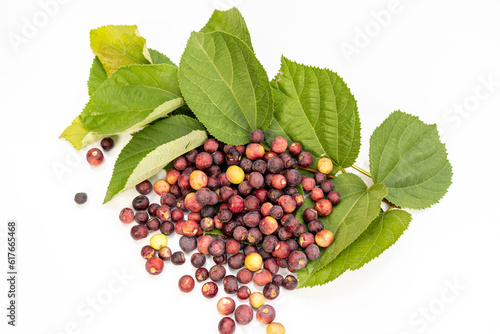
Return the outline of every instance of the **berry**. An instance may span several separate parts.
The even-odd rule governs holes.
[[[251,307],[247,305],[241,305],[236,308],[235,313],[235,319],[238,324],[242,325],[246,325],[250,323],[253,318],[253,311]]]
[[[327,198],[332,204],[333,206],[337,205],[340,201],[340,193],[339,193],[336,191],[332,191],[328,193]]]
[[[275,319],[276,315],[275,309],[270,305],[265,304],[267,305],[263,305],[257,310],[256,315],[256,317],[258,321],[264,324],[270,324]]]
[[[270,271],[264,268],[265,269],[260,269],[255,272],[253,276],[253,281],[255,285],[260,286],[264,286],[272,280],[272,275]]]
[[[256,189],[260,188],[264,186],[264,178],[262,174],[258,172],[253,172],[249,174],[248,183],[249,186],[255,189]]]
[[[270,253],[273,252],[278,242],[278,239],[273,235],[269,235],[265,237],[263,241],[262,247],[265,251]]]
[[[179,245],[182,250],[187,253],[189,253],[196,249],[197,247],[197,239],[195,238],[196,237],[183,235],[179,240]]]
[[[279,296],[280,289],[278,284],[273,282],[270,282],[266,284],[263,290],[263,293],[266,299],[273,300]],[[282,277],[280,274],[279,276],[282,278]],[[276,274],[275,278],[277,276]]]
[[[265,304],[265,296],[260,292],[252,292],[249,297],[249,301],[251,306],[256,309]]]
[[[81,192],[76,194],[75,193],[74,200],[75,202],[80,205],[86,203],[87,199],[87,194],[83,192]]]
[[[110,137],[106,137],[102,139],[100,143],[101,146],[104,151],[110,151],[114,146],[114,140]]]
[[[238,281],[242,284],[247,284],[252,281],[253,275],[253,273],[247,268],[243,268],[238,271],[237,276]]]
[[[260,254],[254,252],[247,255],[245,259],[245,267],[252,271],[256,271],[260,269],[262,265],[263,261],[261,255],[258,255]]]
[[[141,249],[141,255],[144,259],[148,259],[156,255],[156,252],[151,246],[147,245]]]
[[[268,160],[267,165],[267,170],[271,173],[275,174],[280,172],[284,167],[284,163],[282,159],[278,157],[272,157]]]
[[[312,200],[316,202],[323,198],[324,198],[324,194],[322,189],[320,188],[314,188],[313,190],[312,188],[311,194],[310,196]]]
[[[243,226],[237,226],[233,231],[233,236],[234,240],[240,241],[244,241],[247,239],[248,235],[248,230]]]
[[[190,164],[194,163],[198,154],[198,150],[196,149],[194,149],[188,152],[184,155],[186,160]]]
[[[319,247],[315,244],[312,244],[306,247],[304,252],[309,260],[315,260],[319,258],[320,256],[320,251]]]
[[[328,199],[324,199],[324,198],[316,202],[314,208],[318,213],[319,216],[325,216],[329,215],[332,211],[332,204]]]
[[[284,195],[279,198],[278,203],[283,209],[284,212],[286,213],[290,213],[296,210],[296,204],[292,197],[288,195]]]
[[[275,232],[278,228],[278,223],[275,218],[271,217],[272,216],[267,216],[262,219],[259,223],[259,227],[260,231],[264,234],[269,235]]]
[[[200,170],[204,170],[211,166],[213,162],[213,158],[210,153],[204,152],[200,152],[196,157],[195,162],[196,168]]]
[[[307,264],[307,258],[306,256],[303,252],[296,250],[292,252],[291,252],[287,260],[289,264],[292,268],[296,270],[303,269]]]
[[[278,258],[287,258],[290,252],[290,248],[288,244],[284,241],[279,241],[274,250],[274,252]]]
[[[266,327],[266,334],[285,334],[285,329],[283,325],[281,323],[273,322]]]
[[[330,180],[326,180],[322,182],[321,182],[320,186],[324,193],[327,194],[335,189],[335,184]]]
[[[264,135],[263,131],[259,129],[254,129],[250,134],[250,141],[253,143],[260,143],[264,141]]]
[[[194,288],[195,283],[193,278],[189,275],[184,275],[179,279],[178,286],[181,291],[185,293],[191,292]]]
[[[158,257],[153,256],[146,261],[146,265],[145,265],[147,272],[151,274],[152,275],[157,275],[161,273],[163,269],[164,265],[164,264],[163,260]]]
[[[221,281],[225,276],[226,274],[226,270],[224,266],[222,265],[214,265],[209,271],[209,276],[212,281],[217,282]]]
[[[221,319],[218,325],[218,330],[220,334],[233,334],[235,331],[235,324],[234,320],[228,317],[225,317]]]
[[[251,293],[251,290],[246,286],[241,286],[237,291],[237,297],[240,299],[244,300],[248,299]]]
[[[169,220],[172,212],[169,206],[165,205],[162,205],[158,207],[156,211],[156,215],[160,220],[165,221]]]
[[[239,166],[233,165],[228,168],[226,172],[226,176],[229,182],[233,184],[238,184],[242,182],[243,182],[245,174],[244,173],[243,168],[242,170]]]
[[[156,203],[153,203],[149,205],[147,212],[148,212],[150,216],[156,216],[157,209],[158,209],[160,205]]]
[[[140,194],[145,195],[150,193],[153,189],[153,187],[150,181],[149,180],[145,180],[135,186],[136,189]],[[167,193],[170,188],[170,186],[167,182],[168,188]],[[166,184],[166,181],[165,180],[161,180],[164,181]]]
[[[314,235],[311,233],[304,233],[300,235],[299,239],[299,243],[300,247],[304,248],[304,249],[308,247],[309,245],[314,244],[315,240]]]
[[[271,150],[276,153],[279,154],[285,152],[288,146],[288,144],[285,138],[280,136],[276,136],[271,144]]]
[[[170,259],[172,255],[171,249],[168,247],[167,246],[160,248],[158,251],[158,257],[165,261],[166,260]]]
[[[216,283],[212,282],[206,282],[202,287],[202,294],[207,298],[212,298],[216,296],[218,292],[218,287]]]
[[[208,182],[208,177],[203,171],[199,170],[195,170],[190,174],[189,179],[189,186],[195,190],[198,190],[207,186]]]
[[[316,219],[317,219],[318,215],[316,210],[310,208],[306,208],[303,213],[303,217],[305,222],[310,222]]]
[[[217,239],[215,240],[209,244],[208,249],[209,254],[213,256],[220,256],[224,254],[225,252],[225,245],[224,241],[220,239]]]
[[[226,246],[226,252],[229,254],[233,255],[238,254],[241,248],[241,244],[237,241],[233,239],[231,239],[227,241]]]
[[[228,203],[228,208],[234,215],[234,213],[238,213],[244,211],[244,201],[242,197],[238,195],[234,195],[230,197],[227,203]]]
[[[87,152],[86,157],[86,158],[89,164],[93,166],[98,166],[102,163],[104,158],[103,154],[101,150],[97,148],[92,148]]]
[[[265,173],[267,170],[267,164],[264,160],[260,159],[255,161],[254,162],[252,165],[252,170],[261,174],[265,174]]]
[[[303,175],[301,182],[304,192],[309,192],[315,188],[316,184],[314,178],[308,177],[304,177]]]
[[[332,232],[328,230],[325,229],[320,231],[315,235],[315,241],[318,246],[324,248],[330,246],[333,242],[334,236]]]
[[[225,293],[229,294],[233,294],[237,292],[238,288],[238,281],[235,275],[228,275],[224,277],[223,281],[224,289]]]
[[[302,147],[300,143],[296,142],[294,142],[290,145],[289,150],[289,152],[294,156],[298,156],[301,152],[302,151]]]
[[[135,197],[132,202],[132,205],[135,210],[146,210],[148,207],[150,203],[149,202],[149,198],[144,195],[140,195],[136,197]]]
[[[156,234],[152,236],[150,240],[150,244],[153,249],[158,250],[163,247],[167,245],[168,241],[168,238],[163,234]]]
[[[247,240],[251,245],[255,245],[260,243],[262,241],[263,237],[263,235],[261,231],[257,228],[251,228],[250,230],[249,228]]]
[[[159,220],[156,218],[150,218],[146,223],[146,227],[151,231],[155,231],[159,230],[160,226],[161,225]]]
[[[285,277],[283,281],[283,285],[281,286],[287,290],[294,290],[296,289],[298,285],[298,281],[297,280],[294,276],[290,275],[289,275]]]
[[[235,301],[232,298],[228,297],[224,297],[219,300],[217,304],[217,308],[218,312],[222,315],[229,315],[233,313],[235,309],[236,305]]]
[[[247,148],[245,153],[248,159],[253,160],[255,160],[263,158],[265,151],[264,147],[262,145],[255,143],[251,143],[253,144],[249,144]]]
[[[185,157],[182,156],[175,159],[174,158],[173,164],[174,168],[178,170],[178,171],[182,171],[187,167],[188,163]]]
[[[282,207],[278,205],[274,205],[269,212],[270,216],[276,219],[280,219],[283,217],[284,213],[283,209]]]
[[[298,170],[293,169],[289,169],[285,171],[284,176],[286,177],[287,183],[289,187],[294,187],[298,186],[301,182],[302,176]]]
[[[206,152],[211,154],[217,151],[219,147],[219,143],[214,139],[207,139],[209,140],[205,141],[204,146],[203,145],[205,152]]]
[[[277,174],[273,176],[272,181],[272,186],[277,189],[282,189],[286,187],[287,183],[285,176],[284,176],[280,174]]]
[[[192,237],[196,236],[200,228],[199,224],[192,220],[189,220],[185,221],[182,227],[182,233],[186,236]]]
[[[271,258],[267,258],[264,262],[263,267],[269,271],[273,276],[275,274],[279,271],[279,267],[275,259],[270,257]]]
[[[328,174],[332,172],[333,168],[333,165],[332,160],[326,157],[322,157],[324,158],[319,159],[317,166],[319,172],[323,173],[324,174]]]
[[[175,252],[174,252],[171,257],[171,262],[175,265],[181,265],[185,263],[185,256],[183,252],[179,251]]]
[[[147,236],[149,232],[148,228],[144,225],[140,224],[138,225],[132,226],[130,234],[134,240],[139,240],[147,237]]]
[[[313,158],[311,153],[303,151],[303,152],[300,153],[298,157],[298,165],[301,167],[307,167],[311,166],[312,162],[313,162]]]
[[[187,194],[185,198],[184,199],[184,204],[186,209],[192,212],[198,212],[204,207],[196,201],[195,197],[196,193],[192,192],[192,193]]]
[[[207,269],[202,267],[202,268],[197,269],[195,272],[195,277],[197,281],[201,282],[207,280],[209,276],[208,270]]]

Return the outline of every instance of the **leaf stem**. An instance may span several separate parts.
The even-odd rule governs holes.
[[[371,174],[368,172],[355,165],[350,166],[359,172],[371,178],[372,178]]]

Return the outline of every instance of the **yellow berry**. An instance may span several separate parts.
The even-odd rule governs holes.
[[[234,184],[239,184],[244,181],[245,175],[243,169],[238,166],[234,165],[233,165],[228,168],[226,172],[226,176],[229,181]]]
[[[329,158],[326,157],[322,158],[318,161],[318,171],[324,174],[328,174],[332,172],[333,168],[333,164],[331,160]]]
[[[168,241],[167,236],[163,234],[156,234],[152,236],[150,240],[150,244],[153,249],[158,250],[163,247],[167,245]]]
[[[248,269],[252,271],[256,271],[260,269],[262,265],[263,261],[261,255],[255,252],[248,254],[245,259],[245,265]]]

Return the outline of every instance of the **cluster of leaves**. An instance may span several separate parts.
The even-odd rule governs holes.
[[[394,243],[409,225],[412,216],[401,208],[424,209],[438,202],[450,186],[452,173],[445,147],[441,142],[435,125],[427,125],[414,116],[398,111],[392,113],[371,135],[369,152],[371,176],[374,184],[369,186],[357,175],[344,171],[353,165],[360,151],[361,126],[355,98],[341,77],[332,71],[299,64],[283,57],[280,71],[272,81],[255,55],[246,24],[238,9],[216,11],[200,32],[192,32],[178,68],[168,57],[147,47],[136,26],[107,26],[91,31],[91,47],[95,54],[88,82],[90,100],[83,111],[61,135],[79,149],[103,137],[137,129],[117,159],[104,202],[111,200],[115,195],[154,175],[178,156],[202,144],[210,135],[223,142],[234,145],[246,144],[253,129],[265,130],[266,140],[281,135],[290,142],[297,141],[317,159],[326,156],[333,160],[335,179],[336,189],[343,199],[330,216],[322,218],[325,227],[334,233],[335,243],[322,251],[323,255],[298,273],[300,287],[320,285],[333,280],[347,270],[355,270],[377,257]],[[314,204],[308,199],[296,216],[301,220],[304,209]],[[383,211],[381,205],[384,199],[393,203],[389,210]]]

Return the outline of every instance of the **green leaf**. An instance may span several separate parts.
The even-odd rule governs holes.
[[[108,76],[112,74],[122,66],[134,64],[149,64],[153,62],[146,46],[146,40],[140,36],[136,25],[130,26],[121,25],[119,26],[110,25],[91,30],[90,34],[91,48],[99,58]]]
[[[395,243],[408,227],[411,220],[411,216],[408,212],[400,210],[392,210],[387,212],[382,212],[357,239],[344,250],[332,261],[326,266],[317,272],[312,278],[308,280],[308,286],[320,285],[332,281],[348,270],[355,270],[359,269],[372,260],[376,258]]]
[[[446,193],[451,184],[452,168],[448,160],[445,146],[440,140],[436,125],[428,125],[420,121],[418,117],[407,114],[397,110],[391,114],[373,133],[370,139],[370,170],[374,182],[386,185],[388,192],[387,199],[398,206],[407,208],[422,209],[437,203]]]
[[[189,107],[212,135],[223,142],[234,145],[241,145],[249,142],[249,135],[251,131],[258,128],[263,130],[267,128],[272,120],[273,108],[272,95],[267,75],[264,69],[248,46],[235,36],[222,32],[211,33],[192,33],[180,62],[179,73],[179,81],[183,95]]]
[[[376,184],[368,188],[358,176],[348,173],[344,173],[335,178],[334,182],[336,186],[336,190],[341,194],[341,202],[335,207],[330,215],[321,219],[325,228],[334,233],[334,240],[333,244],[325,249],[319,259],[308,263],[304,269],[298,271],[299,287],[312,286],[325,283],[318,279],[315,275],[332,261],[346,248],[360,236],[374,219],[378,216],[381,202],[387,193],[386,188],[381,184]]]
[[[178,69],[171,65],[159,64],[157,65],[130,65],[121,68],[108,78],[96,91],[83,111],[81,116],[82,124],[89,130],[101,134],[112,135],[144,126],[157,119],[165,116],[185,103],[180,92],[177,75]]]
[[[248,45],[251,50],[253,50],[249,31],[245,21],[243,17],[237,8],[234,7],[226,11],[215,10],[207,23],[199,32],[206,33],[217,31],[220,31],[228,33],[233,35],[239,38]]]
[[[154,175],[175,158],[201,145],[207,139],[207,135],[202,124],[195,120],[186,116],[178,115],[161,120],[152,125],[132,134],[132,138],[126,146],[122,150],[115,164],[112,178],[108,187],[104,203],[108,202],[118,193],[134,186],[138,183]]]
[[[89,77],[87,85],[88,85],[88,92],[89,96],[92,96],[93,94],[97,89],[108,77],[104,68],[98,57],[96,56],[93,61],[90,71]]]
[[[77,116],[74,120],[71,125],[66,128],[59,138],[63,138],[69,141],[73,145],[75,149],[80,150],[81,148],[86,146],[104,137],[104,135],[101,135],[91,132],[84,127],[80,120],[80,116]]]
[[[272,129],[267,132],[270,137],[281,130],[287,134],[289,139],[293,141],[299,141],[305,149],[317,157],[329,156],[337,167],[349,167],[354,163],[359,153],[360,145],[360,122],[355,99],[347,86],[340,76],[327,69],[320,69],[299,64],[282,57],[281,71],[271,83],[275,106],[275,121],[271,124]]]
[[[177,67],[177,65],[172,62],[167,56],[161,53],[160,52],[150,48],[149,51],[151,58],[151,63],[154,64],[167,64],[172,65]]]

